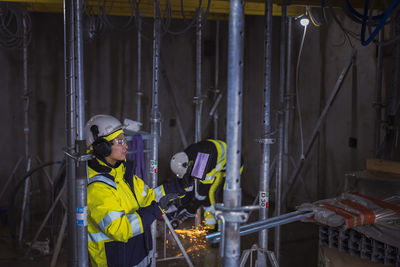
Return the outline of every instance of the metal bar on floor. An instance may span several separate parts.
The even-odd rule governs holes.
[[[64,235],[65,230],[67,226],[67,220],[68,216],[66,212],[64,215],[64,216],[60,231],[59,232],[53,254],[50,265],[50,267],[55,267],[57,262],[58,256],[61,249],[62,242]]]
[[[39,228],[34,236],[33,240],[32,240],[31,244],[26,252],[25,251],[24,257],[27,257],[29,254],[32,248],[32,247],[36,242],[41,232],[47,223],[48,220],[53,211],[58,204],[58,202],[64,192],[65,186],[65,182],[64,184],[57,196],[54,200],[51,206],[41,224],[39,227]]]
[[[179,248],[183,254],[184,257],[189,266],[192,267],[194,266],[189,257],[187,253],[179,239],[179,238],[174,230],[174,229],[171,224],[168,218],[164,212],[162,216],[163,218],[165,223],[168,227],[170,229],[171,233],[177,244]]]

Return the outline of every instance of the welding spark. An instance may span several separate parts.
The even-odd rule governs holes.
[[[205,237],[207,233],[207,230],[202,226],[196,227],[198,228],[193,227],[190,229],[175,229],[175,231],[179,236],[179,237],[182,241],[182,243],[191,243],[183,247],[187,248],[186,249],[186,251],[189,255],[189,252],[192,256],[196,256],[198,257],[202,256],[202,253],[203,255],[206,248],[207,250],[207,243]],[[182,253],[180,253],[176,256],[182,256]]]

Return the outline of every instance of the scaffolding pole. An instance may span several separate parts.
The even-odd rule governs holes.
[[[160,25],[159,0],[154,0],[154,14],[153,37],[153,72],[152,95],[152,109],[150,121],[151,121],[151,142],[152,146],[151,150],[150,169],[150,188],[156,188],[158,183],[158,151],[159,139],[160,125],[159,102],[159,72],[160,50]],[[151,226],[153,248],[154,254],[153,252],[152,267],[156,266],[156,245],[157,223],[158,222],[154,221]]]
[[[283,183],[286,184],[288,180],[289,166],[289,129],[291,102],[292,97],[291,86],[291,76],[292,44],[292,17],[287,17],[287,49],[286,72],[286,81],[285,104],[285,112],[284,135],[284,148],[283,167],[283,179],[284,179]],[[281,204],[281,211],[284,213],[286,210],[286,206]]]
[[[266,1],[265,7],[264,42],[264,62],[265,66],[264,75],[264,102],[263,129],[261,141],[262,147],[262,154],[260,170],[259,191],[259,204],[260,208],[259,213],[259,220],[264,220],[268,218],[269,196],[269,189],[270,167],[271,158],[270,153],[270,145],[274,143],[274,140],[270,138],[271,126],[271,116],[270,112],[271,106],[271,81],[272,59],[272,1]],[[268,230],[266,229],[259,232],[258,246],[260,249],[257,253],[257,258],[258,266],[266,266],[266,255],[264,251],[267,251],[268,247]]]
[[[23,38],[23,80],[24,102],[24,125],[25,147],[26,172],[29,172],[31,167],[30,144],[30,135],[29,116],[29,112],[30,94],[28,86],[28,31],[27,18],[25,15],[23,18],[24,33]],[[23,203],[22,204],[20,225],[18,239],[18,243],[20,244],[22,240],[23,234],[24,222],[29,223],[30,214],[29,209],[30,197],[30,189],[31,185],[30,182],[30,178],[28,177],[25,182],[24,187]]]
[[[377,46],[377,67],[376,74],[377,78],[376,83],[376,97],[374,106],[375,108],[375,123],[374,154],[377,158],[379,149],[381,136],[382,110],[382,88],[383,66],[383,47],[381,46]],[[379,42],[382,42],[384,37],[384,28],[383,26],[379,33]]]
[[[218,98],[220,93],[219,86],[219,46],[220,40],[219,42],[220,36],[220,21],[216,21],[215,50],[215,68],[214,95],[214,101],[217,101]],[[218,113],[217,106],[213,114],[213,121],[214,139],[218,139]]]
[[[196,38],[196,94],[194,98],[194,101],[196,105],[195,112],[195,143],[201,141],[201,126],[202,104],[201,86],[202,78],[201,80],[202,74],[201,70],[202,64],[202,59],[201,61],[202,51],[202,27],[201,14],[201,10],[197,10]],[[201,208],[199,208],[196,213],[195,220],[195,227],[199,226],[201,222]],[[198,188],[198,182],[196,179],[194,184],[196,195]]]
[[[137,47],[137,54],[138,52],[137,59],[137,93],[136,91],[137,99],[137,106],[136,104],[137,112],[137,121],[141,123],[141,98],[143,94],[142,89],[141,81],[142,65],[141,59],[142,55],[142,44],[141,46],[142,41],[142,37],[141,33],[142,29],[142,19],[140,15],[139,15],[137,19],[138,23]]]
[[[280,216],[281,212],[281,196],[282,190],[283,168],[284,137],[285,136],[284,127],[285,117],[285,113],[283,112],[285,103],[286,75],[286,69],[287,35],[287,5],[282,5],[281,22],[281,29],[280,52],[280,79],[279,100],[279,104],[281,112],[279,112],[279,140],[278,161],[276,174],[275,187],[275,216]],[[277,261],[279,264],[280,254],[280,225],[277,225],[274,231],[274,250]]]
[[[76,72],[77,116],[77,122],[76,143],[78,156],[84,156],[86,153],[85,126],[85,108],[84,85],[83,46],[82,23],[82,0],[75,0],[75,25],[74,23],[75,35],[76,66],[75,70]],[[88,231],[87,208],[87,160],[76,161],[76,206],[75,210],[76,214],[77,245],[77,258],[79,267],[88,267]]]
[[[76,104],[75,77],[75,66],[74,62],[75,54],[74,38],[75,40],[74,29],[74,0],[65,0],[63,3],[64,27],[64,64],[65,86],[65,104],[66,150],[69,154],[74,155],[76,150],[75,149],[76,117],[76,112],[75,108]],[[70,157],[66,157],[66,174],[67,184],[68,206],[68,254],[68,266],[77,266],[76,228],[75,219],[75,187],[76,173],[74,160]]]
[[[230,3],[229,28],[228,47],[228,83],[227,114],[227,148],[227,169],[226,184],[223,196],[224,202],[224,206],[228,209],[225,213],[224,220],[224,232],[225,236],[223,246],[224,266],[229,267],[239,266],[240,251],[240,242],[239,229],[240,223],[235,212],[233,210],[241,206],[240,168],[241,144],[242,110],[243,66],[244,34],[244,2],[239,0],[232,0]]]

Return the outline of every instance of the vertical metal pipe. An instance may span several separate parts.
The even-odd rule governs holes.
[[[283,184],[286,184],[288,180],[289,166],[289,123],[290,119],[291,99],[291,71],[292,49],[292,22],[293,18],[288,16],[287,21],[287,49],[286,72],[286,83],[285,104],[285,108],[284,139],[284,147],[283,170]],[[281,210],[284,214],[285,210],[285,205],[281,205]]]
[[[220,92],[219,87],[219,46],[220,40],[219,42],[220,36],[220,21],[216,20],[216,34],[215,39],[216,37],[215,50],[215,73],[214,94],[214,101],[216,101]],[[218,109],[216,109],[213,116],[214,139],[218,139]]]
[[[85,106],[84,87],[83,44],[82,25],[83,27],[82,18],[82,0],[75,0],[75,21],[74,25],[75,35],[75,44],[76,60],[75,64],[76,78],[76,86],[77,101],[76,105],[77,111],[77,130],[76,134],[77,138],[76,142],[78,155],[86,155],[86,145],[84,127],[85,129]],[[87,207],[87,161],[76,161],[76,225],[77,235],[76,234],[77,241],[77,257],[78,265],[76,266],[84,267],[88,266],[88,240]]]
[[[227,128],[227,170],[226,185],[224,191],[224,206],[228,208],[235,208],[241,206],[240,170],[242,113],[243,66],[244,34],[244,1],[238,0],[230,0],[230,7],[228,49],[228,71]],[[239,228],[240,224],[236,222],[226,222],[225,228],[224,249],[224,267],[231,267],[238,266],[240,254],[240,243]]]
[[[201,84],[201,79],[202,73],[201,69],[202,65],[202,58],[201,60],[202,52],[202,44],[201,46],[202,38],[202,31],[201,18],[201,14],[200,9],[197,13],[196,36],[196,92],[195,101],[196,105],[195,116],[195,142],[199,142],[201,139],[201,119],[202,107]]]
[[[141,16],[139,16],[137,22],[138,20],[138,26],[137,47],[137,53],[138,51],[137,60],[137,94],[137,121],[141,123],[141,98],[143,94],[142,90],[141,79],[141,75],[142,69],[141,71],[142,65],[141,59],[142,53],[142,44],[141,46],[142,41],[142,37],[141,33],[142,29],[142,20]]]
[[[285,113],[283,112],[285,103],[286,73],[286,62],[287,30],[287,6],[282,4],[281,27],[280,54],[280,82],[279,105],[281,111],[279,115],[279,140],[278,163],[275,184],[276,186],[275,191],[275,216],[279,216],[281,213],[281,198],[282,186],[283,164],[284,137],[284,129]],[[280,227],[279,225],[275,228],[274,235],[274,250],[277,261],[279,262],[280,254]]]
[[[400,69],[400,41],[397,41],[395,45],[394,51],[393,64],[394,65],[393,70],[393,83],[392,90],[393,88],[392,95],[392,101],[390,109],[390,115],[395,117],[396,113],[398,104],[398,93],[400,81],[399,73]],[[400,33],[400,26],[396,25],[396,34]]]
[[[268,218],[269,196],[270,161],[271,163],[270,152],[270,142],[267,140],[271,140],[269,135],[271,130],[271,116],[270,112],[271,106],[271,81],[272,59],[272,1],[265,1],[265,14],[264,37],[264,62],[265,66],[264,75],[264,107],[262,139],[264,140],[262,143],[262,154],[260,170],[259,193],[259,202],[260,206],[259,215],[259,220],[264,220]],[[259,248],[266,250],[268,249],[268,230],[265,229],[259,232]],[[266,261],[267,257],[265,252],[258,250],[257,257],[258,266],[266,266]]]
[[[387,132],[387,149],[385,149],[385,159],[392,160],[393,156],[394,150],[397,146],[396,146],[398,135],[396,128],[396,123],[399,104],[399,98],[400,74],[400,41],[396,41],[394,48],[393,67],[393,77],[391,101],[391,105],[388,119],[389,125]],[[400,27],[398,23],[394,25],[394,29],[396,36],[400,33]]]
[[[68,153],[75,154],[76,115],[75,104],[76,106],[75,79],[75,69],[74,60],[75,56],[74,37],[74,0],[65,0],[63,3],[64,27],[64,58],[65,92],[65,110],[66,132],[66,149]],[[67,156],[66,161],[66,170],[68,201],[68,266],[77,266],[76,232],[75,213],[75,182],[76,174],[75,165],[73,159]]]
[[[157,187],[158,181],[158,152],[159,136],[160,126],[159,101],[159,97],[158,93],[159,89],[159,71],[160,49],[160,19],[159,0],[154,0],[154,14],[153,37],[153,72],[152,95],[152,99],[151,126],[151,136],[152,142],[150,169],[150,186],[153,188]],[[157,225],[154,221],[151,227],[153,247],[154,253],[156,250],[156,241]],[[152,266],[156,266],[155,252],[152,261]]]
[[[201,84],[201,78],[202,74],[201,70],[202,64],[201,58],[202,54],[202,33],[201,14],[201,10],[197,10],[196,36],[196,95],[194,99],[196,104],[195,117],[195,142],[199,142],[201,139],[201,125],[202,105]],[[196,213],[195,220],[195,227],[199,226],[201,222],[201,208],[199,208]],[[198,182],[196,179],[194,187],[196,193],[198,189]]]
[[[25,147],[25,159],[27,164],[26,168],[26,172],[29,172],[31,166],[30,149],[30,140],[29,109],[30,95],[28,85],[28,39],[27,24],[26,17],[23,17],[24,34],[23,39],[23,80],[24,102],[24,125]],[[29,222],[29,208],[30,178],[27,178],[24,185],[24,193],[22,206],[21,213],[21,218],[18,239],[19,242],[21,242],[23,234],[24,222]]]
[[[374,149],[374,153],[375,157],[377,157],[380,144],[381,134],[380,136],[381,128],[381,124],[382,118],[381,120],[382,106],[382,88],[383,66],[383,47],[381,46],[377,46],[377,67],[376,74],[377,78],[376,83],[376,89],[375,112],[376,116],[375,119],[375,134],[374,138],[375,142]],[[379,42],[382,42],[384,37],[384,27],[380,30],[379,37]]]

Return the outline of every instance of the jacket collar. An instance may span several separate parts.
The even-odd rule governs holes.
[[[95,157],[97,158],[88,161],[88,166],[98,173],[109,173],[114,169],[118,168],[124,161],[119,161],[113,166],[109,164],[106,160],[99,158]]]

